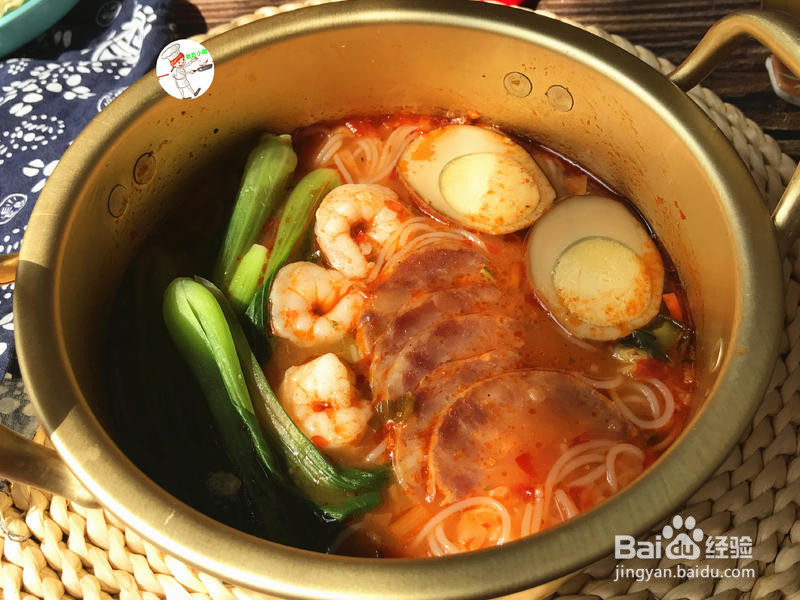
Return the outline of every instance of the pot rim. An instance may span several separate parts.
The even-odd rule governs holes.
[[[110,143],[126,125],[164,97],[153,73],[148,73],[94,119],[66,152],[38,200],[21,251],[14,307],[19,361],[33,404],[55,447],[88,490],[117,517],[150,542],[204,570],[246,587],[295,598],[478,598],[515,592],[569,573],[610,552],[615,534],[638,534],[664,518],[702,485],[727,455],[750,420],[771,375],[778,349],[782,318],[782,275],[771,221],[747,169],[714,123],[677,86],[636,58],[586,31],[531,12],[483,3],[443,0],[432,7],[424,0],[361,0],[303,8],[249,24],[205,42],[218,68],[249,49],[341,27],[409,24],[452,26],[505,35],[556,51],[569,44],[572,59],[617,81],[660,109],[676,135],[691,149],[722,196],[732,199],[724,208],[739,256],[740,298],[732,346],[745,352],[731,351],[697,420],[643,476],[606,502],[557,527],[498,548],[435,559],[360,559],[320,554],[281,546],[226,527],[176,500],[138,470],[107,435],[83,399],[65,349],[55,292],[65,285],[60,272],[61,248],[72,221],[71,201]],[[111,461],[118,466],[110,473],[100,469]],[[667,483],[683,479],[680,489]]]

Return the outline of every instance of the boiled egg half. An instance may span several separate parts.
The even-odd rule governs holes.
[[[618,339],[645,325],[658,314],[663,287],[664,269],[660,254],[654,242],[640,222],[621,202],[605,197],[588,195],[571,197],[557,203],[533,225],[527,241],[527,265],[529,278],[538,296],[558,322],[571,333],[581,338],[601,341]]]
[[[405,149],[398,163],[397,171],[402,180],[425,210],[471,229],[492,234],[505,234],[528,227],[550,207],[555,197],[555,191],[531,155],[521,146],[503,134],[488,128],[468,125],[452,125],[428,132],[416,139]]]

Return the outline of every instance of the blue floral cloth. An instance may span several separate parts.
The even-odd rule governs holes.
[[[167,0],[83,0],[55,26],[34,41],[0,62],[0,255],[19,251],[21,240],[36,199],[65,150],[86,124],[127,87],[155,66],[157,55],[171,37]],[[30,426],[32,416],[23,399],[14,393],[4,393],[9,381],[4,376],[14,360],[14,331],[12,311],[13,284],[0,287],[0,422],[23,432]]]

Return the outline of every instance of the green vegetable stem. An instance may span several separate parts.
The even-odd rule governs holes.
[[[298,241],[308,229],[314,212],[322,199],[332,190],[342,183],[337,171],[330,169],[315,169],[302,178],[295,187],[286,202],[278,228],[275,243],[264,272],[263,283],[256,293],[247,309],[247,316],[254,332],[261,332],[260,336],[266,336],[269,319],[268,299],[273,279],[278,270],[285,264]],[[263,345],[265,340],[256,338],[256,349]]]
[[[237,314],[243,314],[256,292],[261,282],[269,255],[268,249],[260,244],[253,244],[240,261],[227,288],[229,298]]]
[[[297,164],[297,157],[291,146],[291,139],[289,135],[278,136],[264,134],[258,144],[250,154],[245,167],[244,174],[213,274],[214,281],[223,289],[227,289],[239,261],[256,240],[266,221],[284,196],[290,179]]]

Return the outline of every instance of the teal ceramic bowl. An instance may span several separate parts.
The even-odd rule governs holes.
[[[78,0],[29,0],[18,8],[10,11],[0,18],[0,58],[1,58],[38,36],[59,20],[76,4]]]

